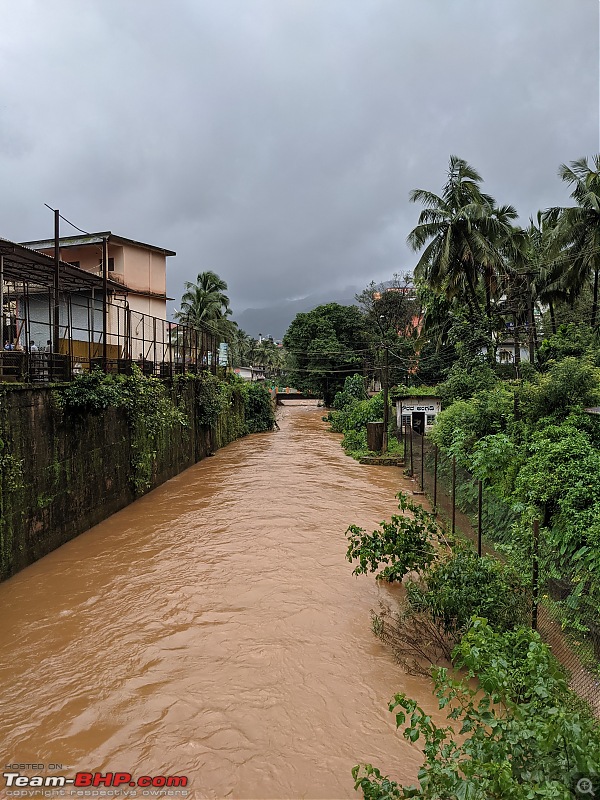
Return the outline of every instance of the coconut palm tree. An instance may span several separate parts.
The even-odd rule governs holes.
[[[232,313],[229,307],[229,298],[224,293],[227,289],[227,283],[220,278],[217,274],[211,271],[207,271],[198,274],[196,283],[186,281],[184,285],[185,291],[181,299],[181,309],[174,314],[178,321],[190,325],[200,325],[204,323],[212,323],[226,318]]]
[[[414,276],[428,283],[435,293],[443,295],[450,301],[457,299],[467,304],[470,318],[474,321],[485,315],[490,336],[493,330],[492,317],[492,301],[499,296],[505,264],[502,250],[510,249],[513,235],[512,221],[517,217],[515,208],[507,205],[498,207],[493,197],[481,191],[482,177],[465,160],[451,155],[447,181],[440,195],[421,189],[415,189],[410,194],[411,201],[421,203],[424,207],[417,224],[406,240],[415,252],[422,251]]]
[[[242,329],[236,326],[235,334],[232,341],[233,361],[233,366],[251,366],[252,361],[251,356],[253,348],[253,338]]]
[[[181,299],[181,308],[174,314],[176,321],[192,327],[204,328],[217,336],[220,341],[232,342],[237,326],[228,318],[232,312],[229,306],[229,297],[224,293],[227,289],[227,283],[212,271],[206,271],[198,274],[196,283],[186,281],[184,285],[185,291]]]
[[[563,276],[563,286],[572,301],[581,293],[587,282],[593,286],[593,297],[591,315],[591,325],[595,328],[598,311],[598,299],[600,264],[600,155],[594,155],[592,168],[585,157],[559,167],[559,176],[573,188],[571,196],[578,204],[572,208],[551,209],[547,212],[548,218],[557,220],[557,237],[567,256]]]

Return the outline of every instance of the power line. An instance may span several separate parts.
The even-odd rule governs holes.
[[[84,234],[89,236],[91,235],[89,232],[82,229],[77,226],[61,214],[59,212],[59,217],[65,222],[75,229]],[[58,211],[52,208],[49,204],[43,203],[46,207],[54,212]]]

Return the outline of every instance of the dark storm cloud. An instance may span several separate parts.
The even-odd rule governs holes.
[[[515,204],[525,220],[539,208],[567,201],[568,193],[555,175],[559,164],[598,150],[598,0],[451,0],[125,0],[52,0],[0,0],[0,172],[3,190],[0,201],[1,236],[26,239],[50,235],[53,221],[43,202],[53,204],[84,229],[108,229],[177,250],[170,267],[169,291],[176,297],[199,270],[214,269],[229,283],[234,310],[351,284],[361,285],[411,268],[415,259],[403,243],[419,212],[408,201],[408,191],[416,186],[440,190],[450,153],[464,157],[484,174],[487,190],[501,202]]]

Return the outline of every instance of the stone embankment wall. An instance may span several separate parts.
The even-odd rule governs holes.
[[[58,408],[51,387],[3,388],[0,397],[0,580],[4,580],[127,505],[136,499],[132,461],[132,436],[124,409],[109,408],[100,412],[67,416]],[[198,423],[197,387],[191,383],[181,388],[172,388],[173,398],[188,418],[188,427],[177,425],[158,439],[149,491],[241,435],[244,428],[244,408],[242,399],[235,394],[229,408],[221,414],[212,429]]]

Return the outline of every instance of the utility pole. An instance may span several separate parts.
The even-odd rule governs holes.
[[[535,349],[533,303],[533,300],[531,290],[531,273],[527,271],[527,301],[529,337],[529,359],[531,364],[534,365],[534,353]]]
[[[54,270],[53,293],[54,309],[52,339],[51,369],[52,374],[56,356],[59,351],[60,329],[60,242],[60,214],[58,209],[54,209]]]
[[[102,309],[103,331],[102,366],[104,372],[108,373],[108,355],[107,342],[108,320],[108,241],[107,237],[103,237],[102,244],[102,268],[103,290],[103,302]],[[142,325],[146,324],[142,321]],[[143,355],[145,359],[145,352]]]
[[[388,447],[388,436],[389,414],[389,372],[388,349],[387,344],[384,344],[384,365],[382,371],[382,382],[384,409],[383,412],[383,429],[382,452],[386,454]]]

